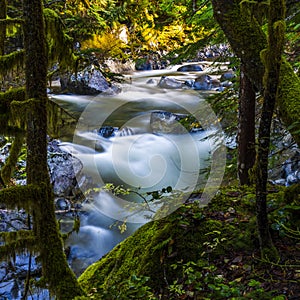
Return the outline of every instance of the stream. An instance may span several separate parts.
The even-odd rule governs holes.
[[[177,72],[177,65],[170,69],[136,72],[126,78],[129,83],[123,83],[121,94],[113,95],[82,96],[74,95],[53,95],[51,99],[73,115],[79,118],[74,131],[61,137],[61,149],[70,153],[81,161],[83,165],[82,173],[91,179],[92,185],[82,187],[82,192],[86,195],[88,200],[83,208],[86,213],[81,216],[81,225],[79,233],[72,234],[67,243],[70,248],[70,263],[77,276],[88,266],[100,258],[126,237],[132,234],[137,228],[153,219],[161,218],[172,212],[188,199],[195,190],[205,188],[200,204],[207,204],[218,188],[223,176],[225,164],[225,151],[223,134],[217,118],[205,99],[212,91],[195,91],[188,89],[164,89],[157,86],[161,76],[168,76],[184,82],[204,72]],[[201,124],[201,128],[193,128],[189,131],[179,120],[190,114]],[[109,183],[131,190],[128,195],[116,195],[102,188]],[[155,197],[150,192],[158,191]],[[79,183],[82,177],[78,177]]]
[[[59,137],[59,148],[75,157],[77,164],[74,168],[78,168],[78,159],[82,165],[82,170],[77,175],[77,181],[85,198],[79,213],[80,219],[80,229],[78,233],[72,233],[66,242],[69,264],[78,277],[89,266],[111,250],[119,243],[132,234],[142,225],[152,220],[163,218],[194,197],[193,193],[199,189],[204,189],[199,199],[199,205],[206,205],[215,194],[222,181],[225,168],[226,156],[225,138],[218,119],[205,99],[215,90],[193,90],[187,86],[164,88],[157,86],[163,76],[173,78],[182,83],[195,79],[199,75],[217,71],[208,64],[204,71],[192,72],[179,72],[177,66],[162,70],[140,71],[125,76],[125,82],[121,84],[121,92],[116,95],[100,94],[96,96],[64,95],[49,95],[50,99],[64,109],[70,117],[74,117],[79,121],[69,126],[64,126]],[[20,299],[24,288],[24,279],[28,270],[29,253],[19,256],[8,266],[5,262],[0,265],[0,274],[3,279],[0,286],[0,299]],[[59,216],[62,231],[66,232],[72,229],[74,217]],[[47,290],[32,290],[28,299],[51,299]],[[39,266],[33,257],[31,263],[32,276],[39,273]]]

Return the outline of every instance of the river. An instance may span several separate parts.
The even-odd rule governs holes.
[[[187,200],[192,193],[200,188],[206,188],[200,203],[207,204],[216,191],[222,179],[225,163],[225,152],[223,134],[217,118],[205,99],[212,91],[193,91],[188,88],[178,89],[164,89],[156,86],[162,76],[168,76],[184,82],[204,72],[177,72],[177,65],[170,69],[164,70],[136,72],[126,77],[127,83],[122,84],[122,92],[116,95],[79,96],[75,95],[52,95],[52,100],[78,118],[75,131],[61,136],[61,148],[77,157],[83,164],[83,173],[92,179],[92,186],[82,188],[89,201],[83,208],[87,213],[81,217],[81,227],[78,234],[73,233],[67,243],[70,248],[70,263],[76,274],[80,274],[86,267],[109,251],[117,244],[143,224],[155,218],[161,218],[175,210],[180,204]],[[97,189],[109,183],[132,190],[129,195],[121,196]],[[203,129],[187,130],[178,119],[190,114],[196,119]],[[110,128],[110,134],[104,137],[102,131]],[[172,193],[169,189],[161,195],[161,190],[172,186]],[[122,224],[127,226],[125,232],[119,232]],[[158,191],[155,195],[150,192]]]

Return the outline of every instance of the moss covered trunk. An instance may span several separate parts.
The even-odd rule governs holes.
[[[255,16],[254,11],[265,10],[266,2],[260,2],[254,3],[246,1],[242,5],[240,0],[212,0],[214,16],[227,37],[234,52],[238,56],[245,67],[245,72],[253,84],[257,91],[263,92],[264,86],[263,87],[264,66],[260,58],[260,52],[267,48],[267,38]],[[291,67],[284,59],[281,63],[280,81],[279,92],[277,96],[277,103],[280,115],[287,128],[294,124],[294,131],[291,131],[296,142],[300,146],[300,134],[299,136],[300,126],[299,118],[300,112],[300,80]]]
[[[262,60],[265,66],[264,85],[264,99],[261,118],[260,120],[258,142],[257,173],[256,194],[257,219],[260,244],[263,256],[274,256],[270,249],[273,248],[272,242],[268,227],[267,208],[266,202],[267,196],[268,162],[269,151],[272,119],[278,90],[281,65],[285,33],[285,25],[284,21],[285,17],[285,0],[271,0],[269,7],[268,32],[268,47],[261,54]]]
[[[3,21],[3,23],[0,23],[0,56],[5,54],[5,47],[6,29],[6,25]],[[0,21],[2,18],[2,20],[6,19],[7,11],[7,4],[6,0],[0,0]]]
[[[57,298],[65,300],[72,299],[77,295],[82,293],[75,276],[68,266],[65,255],[63,251],[63,244],[57,226],[54,210],[54,199],[50,183],[47,167],[47,96],[46,91],[47,59],[42,4],[41,0],[23,0],[24,22],[24,33],[26,88],[26,97],[31,108],[26,110],[27,114],[27,178],[28,184],[39,185],[44,191],[43,195],[34,205],[34,214],[33,218],[34,226],[34,231],[38,245],[42,267],[44,281]]]

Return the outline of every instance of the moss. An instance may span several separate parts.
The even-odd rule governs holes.
[[[43,184],[42,187],[44,191],[43,196],[38,198],[35,204],[34,225],[34,230],[36,237],[37,245],[40,255],[40,259],[42,266],[43,279],[50,291],[54,293],[57,299],[66,300],[72,299],[78,295],[82,295],[83,293],[72,270],[68,266],[65,255],[63,251],[63,242],[59,230],[54,211],[54,205],[52,188],[46,184]]]
[[[11,53],[6,55],[0,56],[0,73],[1,75],[5,75],[11,71],[15,69],[17,69],[23,67],[24,61],[24,51],[22,50],[18,51],[15,51]]]
[[[300,184],[294,184],[286,189],[284,193],[285,202],[288,204],[292,204],[293,203],[299,206],[300,204]]]
[[[18,230],[20,231],[10,232],[0,232],[0,236],[1,240],[6,244],[0,246],[0,258],[9,257],[13,256],[18,253],[23,253],[26,251],[36,251],[37,249],[36,245],[37,243],[32,231],[26,230]]]
[[[300,124],[299,120],[300,110],[300,79],[294,72],[292,68],[289,63],[284,59],[281,65],[280,76],[280,86],[278,90],[277,99],[277,105],[279,109],[279,115],[288,129],[290,130],[293,137],[298,145],[300,145]]]
[[[6,205],[6,207],[11,209],[20,208],[24,208],[27,212],[31,212],[31,209],[34,209],[34,205],[38,199],[43,197],[43,189],[37,185],[27,185],[25,186],[14,186],[0,190],[0,195],[1,203]]]
[[[11,178],[14,170],[23,144],[24,138],[24,134],[20,133],[16,134],[10,150],[9,156],[5,163],[5,164],[1,170],[1,176],[3,180],[6,185],[9,184]]]
[[[254,192],[252,188],[244,189],[235,188],[235,197],[230,196],[233,191],[229,189],[220,192],[207,207],[201,209],[197,203],[184,205],[166,218],[148,223],[135,232],[132,236],[125,240],[99,261],[89,267],[79,278],[79,282],[88,294],[92,292],[95,299],[102,299],[101,294],[119,286],[124,286],[124,282],[134,274],[139,277],[149,277],[147,284],[157,291],[167,289],[167,282],[171,284],[175,280],[181,276],[180,271],[171,267],[179,262],[197,261],[205,258],[211,260],[232,251],[238,251],[240,246],[244,250],[253,248],[253,234],[255,226],[255,222],[246,225],[241,223],[236,227],[232,221],[228,222],[223,215],[238,204],[243,205],[243,196]],[[249,208],[253,211],[253,207]]]
[[[8,113],[10,108],[10,105],[12,101],[21,101],[25,100],[25,89],[23,88],[14,88],[16,89],[11,89],[6,92],[1,92],[0,95],[0,112],[1,114]]]
[[[52,9],[47,8],[43,10],[45,22],[45,28],[47,39],[47,50],[49,62],[56,63],[58,60],[60,63],[60,67],[69,68],[75,65],[75,62],[73,54],[73,43],[72,39],[68,35],[64,33],[65,29],[62,21],[58,14]]]

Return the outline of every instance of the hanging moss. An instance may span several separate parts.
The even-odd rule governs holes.
[[[8,19],[0,19],[0,26],[5,25],[9,25],[22,24],[25,22],[21,19],[15,18],[10,18]]]
[[[73,132],[76,125],[78,121],[78,119],[77,119],[56,103],[50,99],[48,99],[47,104],[47,127],[48,133],[51,137],[56,138],[57,138],[62,135],[65,135],[64,136],[70,132]],[[63,134],[62,133],[63,130]]]
[[[20,67],[23,67],[24,61],[24,50],[19,50],[21,51],[15,51],[11,53],[6,55],[0,56],[0,74],[2,75],[6,75],[11,71]]]
[[[16,89],[11,89],[5,92],[1,92],[0,95],[0,114],[7,113],[10,111],[10,105],[12,101],[21,101],[25,100],[25,89],[23,88],[14,88]]]
[[[0,232],[0,238],[5,244],[0,246],[0,258],[2,259],[6,257],[7,258],[8,258],[17,254],[23,253],[27,251],[37,251],[37,246],[36,248],[37,243],[32,231],[28,230],[18,230],[20,231],[8,232]]]
[[[43,192],[44,194],[43,188],[37,185],[28,185],[24,186],[14,186],[0,190],[0,195],[1,203],[6,205],[5,206],[10,209],[21,208],[25,209],[27,212],[31,212],[34,208],[35,202],[36,204],[37,199],[42,198],[43,198]]]
[[[10,150],[9,156],[1,170],[1,177],[5,185],[8,185],[10,181],[17,162],[18,160],[19,154],[21,150],[23,143],[24,139],[24,135],[23,133],[19,133],[17,134],[16,134]]]
[[[62,21],[58,14],[52,9],[47,8],[43,10],[45,22],[45,28],[47,39],[47,50],[49,62],[55,63],[58,62],[60,63],[60,67],[67,68],[71,68],[75,63],[75,56],[73,56],[73,43],[72,39],[68,35],[64,33],[65,29]]]

